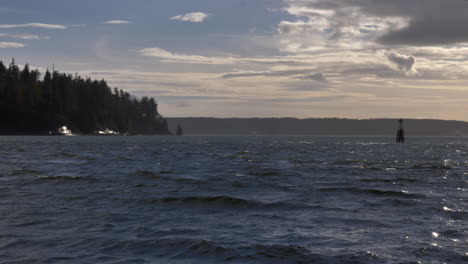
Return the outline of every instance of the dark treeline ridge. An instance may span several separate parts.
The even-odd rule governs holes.
[[[185,135],[205,135],[209,134],[214,135],[306,135],[329,136],[396,136],[398,125],[398,119],[360,119],[320,118],[303,119],[291,118],[212,118],[195,117],[191,118],[167,118],[171,130],[175,131],[179,123],[183,127]],[[424,119],[404,119],[405,136],[468,136],[468,122]]]
[[[47,70],[43,78],[38,70],[31,70],[27,64],[21,69],[16,65],[14,58],[7,68],[0,60],[0,134],[48,134],[57,132],[60,127],[65,126],[74,133],[83,134],[96,134],[100,131],[111,130],[121,134],[170,134],[167,125],[167,121],[158,113],[156,99],[145,97],[138,99],[123,90],[111,89],[104,80],[99,81],[88,78],[84,79],[77,75],[66,74]]]

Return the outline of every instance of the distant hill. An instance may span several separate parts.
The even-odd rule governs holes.
[[[324,135],[343,136],[347,135],[354,136],[360,135],[381,136],[395,136],[397,127],[397,119],[371,119],[365,120],[328,118],[320,119],[275,118],[193,118],[167,118],[170,131],[176,131],[178,125],[181,125],[186,135],[201,135],[205,134],[218,135]],[[468,136],[468,122],[458,121],[435,120],[423,119],[404,119],[404,125],[407,136]]]

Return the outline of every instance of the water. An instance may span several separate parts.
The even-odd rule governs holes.
[[[397,145],[390,138],[258,137],[0,137],[0,263],[324,263],[468,263],[468,139],[452,138],[409,138],[409,144]]]

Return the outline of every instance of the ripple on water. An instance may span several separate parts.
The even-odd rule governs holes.
[[[447,207],[443,207],[442,212],[446,215],[447,215],[453,219],[460,220],[468,220],[468,211],[459,210],[453,209]]]
[[[468,263],[468,257],[464,254],[454,251],[449,248],[442,247],[437,244],[433,243],[431,245],[417,249],[413,251],[413,255],[424,262],[425,260],[429,263],[438,263],[442,262],[449,263]]]
[[[443,237],[458,238],[463,237],[468,235],[468,229],[451,229],[447,230],[440,232],[440,235],[445,236]]]

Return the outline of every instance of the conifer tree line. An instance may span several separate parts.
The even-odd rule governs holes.
[[[27,64],[21,69],[15,63],[14,58],[7,68],[0,60],[0,134],[47,134],[51,131],[57,131],[61,126],[66,126],[75,133],[91,134],[108,129],[123,134],[170,134],[166,120],[159,114],[157,109],[158,105],[154,98],[143,97],[139,99],[122,90],[111,89],[104,80],[99,81],[88,78],[84,79],[77,75],[46,71],[42,79],[39,70],[31,70]]]

